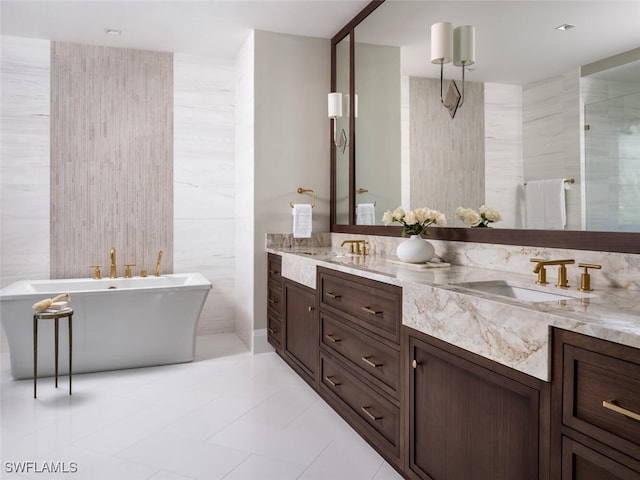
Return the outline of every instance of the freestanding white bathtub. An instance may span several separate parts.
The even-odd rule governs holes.
[[[140,367],[192,361],[194,357],[196,328],[205,301],[212,284],[199,273],[165,275],[160,277],[105,279],[72,279],[25,281],[16,282],[0,290],[0,311],[1,321],[9,343],[12,376],[16,379],[33,378],[33,304],[42,299],[49,298],[61,293],[70,293],[70,305],[73,309],[73,374],[77,373]],[[38,376],[49,376],[54,374],[54,321],[38,321]],[[63,319],[60,323],[60,358],[59,362],[60,374],[68,373],[67,353],[68,349],[67,320]]]

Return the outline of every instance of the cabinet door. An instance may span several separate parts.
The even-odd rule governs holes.
[[[538,478],[538,444],[539,406],[538,391],[534,389],[410,336],[409,341],[410,354],[409,397],[409,468],[421,478],[437,480],[533,480]]]
[[[307,381],[315,387],[318,361],[319,339],[319,329],[315,291],[309,288],[291,281],[284,280],[284,289],[285,314],[284,321],[284,348],[286,357],[291,366]]]
[[[562,448],[562,480],[640,480],[640,473],[634,472],[617,462],[567,437],[563,437]]]

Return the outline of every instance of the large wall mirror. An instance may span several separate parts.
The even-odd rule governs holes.
[[[345,104],[343,117],[335,121],[337,132],[346,134],[346,146],[332,148],[332,232],[399,236],[399,228],[381,226],[382,213],[399,205],[408,208],[427,206],[446,213],[449,227],[431,229],[432,238],[468,241],[640,253],[640,50],[635,19],[640,18],[640,3],[632,1],[552,2],[448,2],[385,0],[371,3],[333,39],[333,70],[332,91],[342,91]],[[476,27],[476,62],[466,71],[464,103],[452,117],[440,100],[440,67],[430,63],[430,25],[443,21]],[[550,179],[567,180],[564,230],[535,223],[535,219],[527,218],[527,183]],[[453,213],[458,206],[477,209],[484,203],[498,210],[504,218],[490,229],[467,228]],[[461,88],[461,68],[450,63],[444,66],[444,87],[453,78]],[[566,23],[573,25],[561,30],[554,28]]]

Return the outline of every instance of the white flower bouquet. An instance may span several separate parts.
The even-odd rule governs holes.
[[[499,212],[485,205],[482,205],[478,212],[469,208],[458,207],[455,212],[457,217],[461,219],[465,224],[471,227],[488,227],[490,222],[491,223],[503,220]]]
[[[446,219],[444,214],[438,211],[425,207],[419,208],[405,212],[402,207],[398,207],[393,212],[388,210],[383,213],[382,221],[386,227],[392,223],[398,223],[402,225],[402,236],[419,235],[426,232],[426,228],[431,225],[446,226]]]

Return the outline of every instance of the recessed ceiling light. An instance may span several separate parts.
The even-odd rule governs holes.
[[[107,28],[104,32],[108,35],[115,36],[120,36],[121,34],[121,30],[117,29],[111,29]]]
[[[556,30],[565,31],[570,29],[575,28],[575,25],[565,23],[555,27]]]

